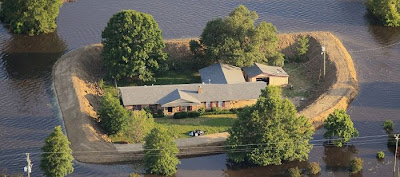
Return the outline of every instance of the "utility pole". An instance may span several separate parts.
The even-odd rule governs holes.
[[[27,172],[28,176],[29,177],[30,177],[30,175],[32,168],[33,164],[32,166],[30,158],[30,153],[26,153],[27,166],[24,167],[24,172]]]
[[[324,63],[323,74],[325,79],[326,71],[326,52],[325,41],[324,39],[323,46],[321,46],[321,50],[322,50],[321,54],[323,54],[323,60],[324,58],[323,65]]]
[[[400,134],[394,134],[394,135],[396,142],[396,146],[394,156],[395,157],[394,160],[395,158],[394,163],[393,176],[395,176],[396,167],[397,157],[398,143],[398,142],[400,138],[399,139]]]

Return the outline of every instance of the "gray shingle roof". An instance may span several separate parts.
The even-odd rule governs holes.
[[[124,106],[133,105],[158,104],[166,106],[180,105],[185,107],[187,104],[194,105],[201,103],[200,102],[217,101],[248,100],[257,99],[261,93],[261,89],[263,89],[267,86],[265,82],[246,82],[248,83],[228,84],[193,84],[171,85],[140,86],[126,87],[119,87]],[[201,86],[202,91],[201,93],[197,93],[199,86]]]
[[[227,84],[244,83],[245,81],[242,71],[240,68],[225,64],[217,63],[210,66],[200,69],[199,72],[201,76],[202,82],[206,83],[217,84]]]
[[[266,74],[276,76],[289,76],[281,67],[271,66],[266,65],[258,63],[256,63],[252,66],[248,67],[244,67],[243,70],[249,77],[253,77],[262,74]]]

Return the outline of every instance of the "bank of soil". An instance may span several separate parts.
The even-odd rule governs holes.
[[[55,65],[53,71],[55,88],[65,125],[67,134],[76,160],[89,163],[111,163],[137,160],[143,158],[143,151],[141,144],[131,145],[115,145],[110,142],[98,126],[98,117],[96,113],[98,109],[101,93],[96,82],[104,77],[104,70],[101,58],[102,45],[95,44],[74,50],[62,56]],[[300,65],[307,68],[307,76],[317,83],[311,87],[307,87],[310,96],[303,100],[297,97],[291,98],[296,102],[300,114],[309,118],[318,127],[326,116],[337,108],[347,108],[350,102],[358,94],[358,86],[353,62],[350,56],[340,41],[329,32],[309,32],[305,33],[279,34],[280,42],[279,47],[286,56],[295,56],[296,40],[301,35],[308,35],[310,39],[310,46],[306,61]],[[181,150],[180,157],[224,152],[221,146],[228,135],[227,133],[220,133],[200,137],[175,140]],[[166,51],[170,56],[170,62],[176,62],[193,58],[188,46],[188,39],[166,41]],[[326,78],[321,77],[323,62],[320,48],[323,41],[327,44],[327,67]]]

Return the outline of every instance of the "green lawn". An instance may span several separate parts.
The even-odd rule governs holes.
[[[299,97],[303,97],[306,98],[310,96],[309,91],[312,88],[313,84],[313,79],[309,76],[305,67],[300,63],[286,63],[283,68],[289,75],[289,85],[293,85],[293,90],[288,87],[283,88],[283,95],[289,98]]]
[[[230,128],[237,117],[236,114],[222,114],[220,115],[206,115],[195,118],[176,119],[170,118],[156,118],[155,120],[158,126],[162,126],[165,127],[170,135],[176,138],[184,138],[189,137],[188,132],[194,130],[198,130],[207,131],[206,134],[225,132]]]

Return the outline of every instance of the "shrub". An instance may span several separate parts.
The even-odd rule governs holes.
[[[174,112],[173,118],[176,119],[180,119],[187,118],[188,117],[188,113],[186,112],[176,112],[175,114]]]
[[[165,117],[164,113],[162,109],[158,109],[156,114],[153,114],[153,117],[156,118],[160,118]]]
[[[141,177],[141,175],[137,173],[132,173],[128,176],[131,177]]]
[[[290,168],[288,169],[289,175],[291,177],[301,177],[301,173],[298,167],[294,168]]]
[[[314,175],[320,173],[321,169],[320,165],[318,165],[320,164],[316,162],[312,162],[308,164],[307,169],[308,173]]]
[[[196,111],[200,113],[200,115],[203,115],[206,111],[206,109],[204,108],[200,108]]]
[[[98,82],[98,86],[100,89],[104,89],[104,80],[102,79],[101,78]]]
[[[383,151],[379,151],[378,153],[377,151],[376,158],[381,159],[382,159],[386,156],[385,155]]]
[[[352,158],[350,165],[350,169],[351,173],[357,173],[362,171],[363,165],[363,160],[361,158],[357,157],[353,159]]]
[[[393,131],[393,126],[394,128],[393,121],[391,120],[386,120],[383,124],[384,131],[385,129],[388,133],[389,132]]]
[[[196,118],[200,116],[200,113],[199,112],[191,111],[193,112],[188,112],[188,117],[192,118]]]

